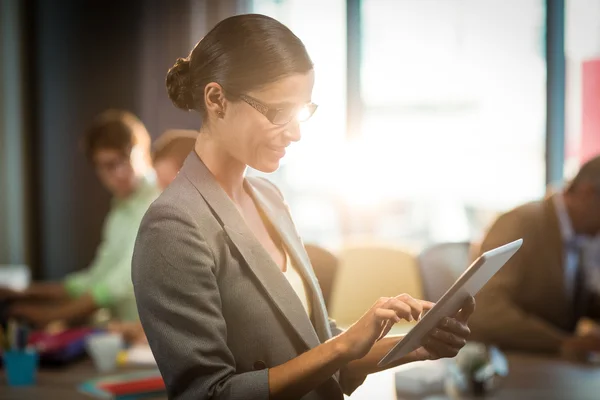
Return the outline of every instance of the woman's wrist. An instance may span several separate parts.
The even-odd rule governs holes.
[[[324,343],[328,345],[330,348],[334,358],[345,364],[349,363],[355,359],[352,355],[351,349],[351,345],[347,341],[343,334],[340,335],[336,336]]]

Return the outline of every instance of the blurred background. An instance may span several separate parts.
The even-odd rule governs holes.
[[[127,109],[139,116],[155,139],[168,128],[200,128],[200,115],[179,111],[169,102],[164,83],[166,72],[178,57],[186,56],[196,42],[218,21],[233,14],[252,12],[270,15],[287,24],[304,42],[315,64],[316,78],[313,101],[320,105],[317,114],[303,126],[303,139],[290,150],[280,170],[269,176],[283,191],[304,241],[333,250],[359,239],[407,247],[416,252],[441,242],[476,242],[496,215],[524,202],[542,197],[550,184],[563,182],[600,149],[600,0],[200,0],[156,1],[0,0],[0,264],[28,264],[35,279],[57,279],[88,264],[94,255],[109,201],[79,147],[79,139],[93,116],[110,107]]]

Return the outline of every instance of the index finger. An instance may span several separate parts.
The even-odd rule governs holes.
[[[456,317],[455,319],[461,322],[466,323],[467,323],[470,317],[474,311],[475,309],[475,299],[471,296],[465,300],[462,307],[458,313],[457,312]]]
[[[419,300],[423,308],[423,311],[428,311],[432,309],[435,305],[436,303],[424,300]]]
[[[392,300],[401,302],[409,306],[411,315],[414,320],[418,320],[419,316],[422,312],[422,305],[419,300],[415,299],[411,296],[407,294],[403,294],[393,298]]]

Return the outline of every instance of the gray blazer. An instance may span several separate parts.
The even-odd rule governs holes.
[[[247,226],[235,206],[197,155],[193,153],[187,158],[179,175],[148,210],[140,226],[132,263],[132,277],[141,321],[171,399],[216,399],[265,400],[269,398],[268,369],[286,362],[340,333],[328,318],[320,288],[286,205],[278,189],[266,179],[248,178],[246,182],[251,195],[276,228],[305,281],[312,305],[312,322],[299,299],[278,267]],[[350,380],[339,372],[302,399],[343,399],[343,393],[351,393],[363,380]]]

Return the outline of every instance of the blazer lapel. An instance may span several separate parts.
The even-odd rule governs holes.
[[[270,299],[308,347],[313,348],[321,343],[300,301],[274,261],[249,228],[233,202],[219,185],[212,174],[196,154],[192,153],[186,160],[181,172],[187,177],[207,203],[222,226],[227,236],[244,260]]]
[[[311,294],[311,303],[315,327],[322,343],[332,337],[330,326],[324,300],[316,277],[312,268],[310,260],[305,250],[303,243],[298,235],[293,222],[282,202],[275,203],[271,201],[249,182],[250,193],[251,193],[255,201],[269,219],[279,234],[295,264],[294,264],[304,279]]]

